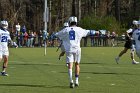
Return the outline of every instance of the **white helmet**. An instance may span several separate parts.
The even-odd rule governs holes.
[[[1,25],[3,29],[7,29],[8,27],[8,22],[4,20],[5,21],[1,21]]]
[[[69,18],[69,23],[74,22],[78,23],[77,22],[77,17],[73,16]]]
[[[64,27],[68,27],[69,26],[68,22],[65,22],[64,25]]]
[[[139,22],[135,20],[134,19],[132,23],[135,25],[139,24],[137,23]]]

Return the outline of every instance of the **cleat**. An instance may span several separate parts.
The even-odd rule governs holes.
[[[79,85],[79,83],[75,83],[75,87],[78,87]]]
[[[74,86],[75,88],[74,83],[70,83],[70,88],[74,88]]]
[[[9,75],[5,72],[1,72],[1,75],[3,76],[7,76]]]
[[[132,60],[132,64],[139,64],[139,62],[133,61]]]
[[[119,57],[116,57],[115,60],[118,65],[119,63]]]

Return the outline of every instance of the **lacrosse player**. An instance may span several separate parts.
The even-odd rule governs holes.
[[[135,41],[136,53],[139,58],[140,58],[140,21],[138,21],[138,29],[134,29],[136,30],[134,31],[132,36],[134,41]]]
[[[63,42],[64,41],[60,40],[60,46],[59,46],[61,49],[61,53],[59,55],[59,61],[63,55],[64,57],[65,52],[64,45],[63,46]],[[65,21],[64,26],[62,30],[67,27],[69,26],[68,22],[66,22]]]
[[[6,70],[8,63],[9,50],[8,49],[8,42],[10,41],[12,42],[11,43],[17,47],[17,44],[16,43],[11,41],[10,35],[9,31],[7,30],[8,26],[8,22],[6,21],[1,21],[0,27],[1,25],[0,32],[0,62],[3,58],[4,61],[1,74],[3,76],[8,76],[8,73],[7,75]]]
[[[115,59],[117,64],[119,63],[119,61],[120,57],[124,54],[130,49],[131,52],[130,53],[132,61],[132,64],[137,64],[140,62],[135,61],[134,57],[135,49],[134,45],[133,44],[132,45],[133,41],[132,35],[135,29],[137,29],[137,25],[138,21],[133,21],[133,25],[136,27],[133,29],[130,28],[130,29],[126,31],[126,38],[125,36],[126,41],[124,47],[124,48]]]
[[[66,59],[68,63],[68,72],[70,84],[70,88],[75,88],[73,87],[79,86],[79,80],[80,68],[79,64],[80,64],[81,57],[81,53],[80,42],[82,38],[82,37],[86,37],[86,36],[91,34],[91,30],[86,30],[80,27],[77,27],[77,17],[73,16],[69,18],[69,27],[67,27],[55,34],[58,37],[63,41],[64,48],[66,53]],[[73,80],[72,74],[73,64],[75,64],[75,83]]]

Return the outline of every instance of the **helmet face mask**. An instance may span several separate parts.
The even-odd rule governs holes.
[[[7,29],[8,27],[8,22],[6,21],[1,21],[1,26],[3,29]]]

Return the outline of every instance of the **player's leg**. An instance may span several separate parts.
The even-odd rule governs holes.
[[[124,48],[115,59],[117,64],[118,64],[118,62],[121,56],[127,52],[128,48],[124,47]]]
[[[8,76],[8,73],[7,75],[6,71],[8,64],[8,57],[9,56],[5,55],[3,57],[4,60],[2,70],[1,74],[4,76]]]
[[[5,72],[6,72],[6,69],[8,65],[8,56],[6,55],[3,56],[4,62],[3,63],[3,67],[2,71]]]
[[[80,51],[79,49],[75,55],[75,86],[79,86],[79,79],[80,71],[80,67],[81,53],[81,48]]]
[[[70,62],[68,65],[68,71],[70,83],[70,88],[74,88],[74,84],[72,76],[72,74],[73,62]]]
[[[0,62],[1,62],[3,58],[3,53],[1,49],[0,54]],[[2,65],[2,69],[3,71],[3,67]],[[1,74],[2,76],[2,71]]]
[[[127,52],[128,48],[123,48],[125,49],[121,51],[118,57],[120,57]]]
[[[7,75],[6,71],[8,64],[8,60],[9,52],[10,51],[7,50],[3,51],[3,57],[4,63],[3,61],[3,66],[1,74],[4,76],[8,76],[8,73]]]
[[[59,61],[63,55],[64,57],[65,52],[62,51],[59,56]]]
[[[72,72],[73,64],[74,60],[73,61],[74,57],[73,59],[73,54],[72,53],[68,53],[67,51],[66,55],[66,59],[69,64],[68,65],[68,72],[70,84],[70,88],[74,88],[74,84],[72,76]]]
[[[76,62],[75,65],[75,86],[79,86],[79,80],[80,68],[79,63]]]
[[[138,64],[140,62],[135,61],[134,57],[135,51],[136,50],[132,49],[130,51],[130,55],[132,60],[132,64]]]

